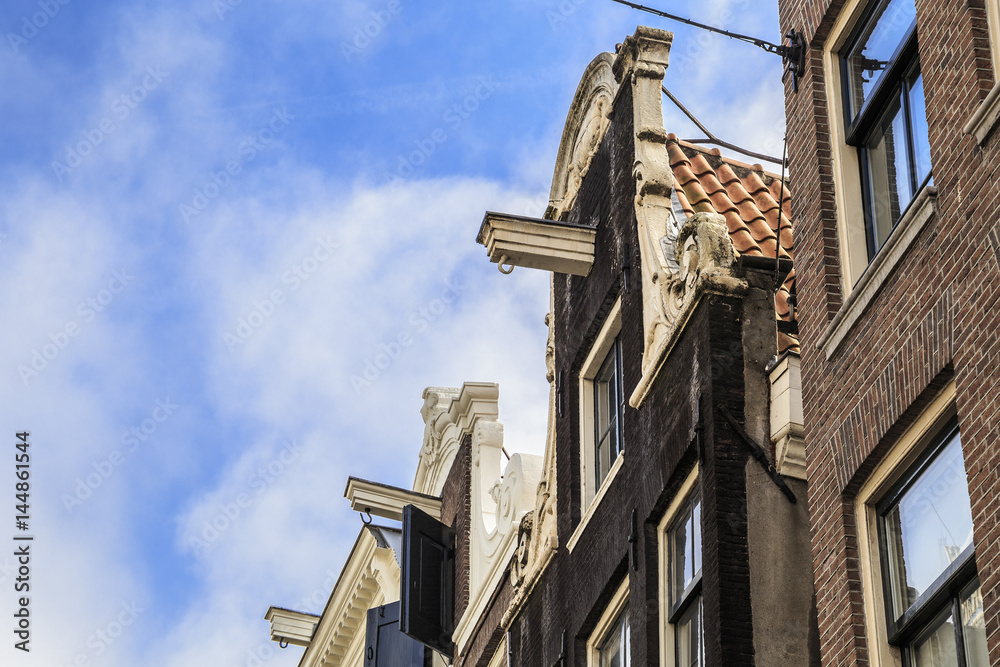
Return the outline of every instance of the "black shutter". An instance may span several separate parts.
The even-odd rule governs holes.
[[[426,648],[422,644],[403,634],[399,630],[400,602],[395,602],[368,610],[367,615],[366,642],[364,661],[364,667],[423,667]]]
[[[402,543],[402,567],[400,631],[451,658],[453,652],[452,634],[454,626],[455,531],[412,505],[406,505],[403,510]]]

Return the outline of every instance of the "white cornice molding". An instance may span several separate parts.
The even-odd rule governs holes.
[[[391,548],[381,546],[367,526],[361,532],[321,615],[316,630],[299,663],[299,667],[324,667],[329,664],[352,664],[363,650],[368,608],[399,600],[400,570]]]
[[[271,623],[271,641],[300,646],[308,646],[312,639],[320,618],[318,615],[286,609],[281,607],[271,606],[265,614],[265,619]]]
[[[354,477],[349,477],[344,496],[350,500],[352,510],[401,522],[403,508],[411,503],[437,520],[441,518],[441,498],[432,496],[385,484],[369,481]]]

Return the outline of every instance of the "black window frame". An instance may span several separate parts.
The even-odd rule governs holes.
[[[933,442],[875,505],[884,613],[886,618],[888,643],[900,648],[904,667],[910,667],[913,663],[908,646],[922,635],[935,620],[948,613],[952,615],[959,666],[964,667],[966,663],[960,609],[961,595],[971,583],[979,579],[975,561],[974,544],[970,544],[897,619],[893,605],[893,593],[889,566],[889,547],[884,518],[912,486],[928,469],[939,455],[960,433],[957,418],[952,417],[935,435]]]
[[[595,494],[601,487],[618,457],[624,450],[623,424],[624,406],[623,369],[620,332],[615,338],[607,355],[601,363],[592,381],[593,404],[594,442],[593,446]],[[612,374],[616,387],[613,415],[609,415],[608,429],[601,433],[599,420],[600,408],[600,393],[597,385],[608,382],[599,380],[610,359],[612,363]],[[615,430],[616,451],[609,451],[608,470],[601,470],[601,445],[606,436],[610,433],[611,429]]]
[[[695,506],[700,504],[703,508],[700,482],[691,490],[676,514],[665,529],[667,552],[666,583],[668,602],[667,622],[672,626],[670,631],[674,633],[674,664],[678,665],[677,623],[692,604],[702,599],[704,560],[704,553],[701,543],[698,548],[702,555],[702,566],[694,576],[691,582],[678,595],[678,599],[674,601],[674,583],[673,579],[675,559],[673,535],[678,527],[686,523],[693,515]],[[702,616],[699,623],[700,641],[700,648],[703,656],[705,647],[704,617],[702,608]],[[703,536],[703,527],[699,525],[699,536]],[[702,510],[701,517],[705,515]]]
[[[847,56],[857,44],[873,16],[884,8],[892,0],[873,0],[858,21],[838,54],[840,67],[842,108],[847,144],[857,148],[866,235],[866,245],[869,264],[875,259],[888,236],[879,243],[875,234],[876,224],[873,202],[874,197],[866,142],[881,124],[888,108],[901,98],[905,128],[905,141],[910,172],[907,176],[914,195],[892,222],[893,231],[912,205],[920,191],[933,180],[933,165],[925,178],[917,182],[915,146],[909,95],[903,95],[903,86],[920,75],[916,19],[911,23],[893,54],[883,74],[855,115],[852,109],[852,90]]]

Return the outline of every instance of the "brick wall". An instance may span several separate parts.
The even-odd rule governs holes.
[[[786,110],[795,229],[803,387],[817,607],[823,665],[867,665],[869,634],[864,622],[853,495],[883,454],[941,386],[953,377],[975,527],[976,558],[983,588],[991,663],[1000,665],[1000,573],[997,569],[1000,534],[997,524],[1000,450],[996,445],[1000,371],[999,266],[987,236],[1000,215],[997,182],[1000,153],[996,132],[982,148],[961,130],[994,84],[983,0],[917,0],[918,39],[926,100],[934,178],[938,193],[936,212],[836,353],[828,361],[817,343],[844,302],[829,123],[841,123],[839,101],[826,100],[822,48],[845,2],[825,0],[779,0],[782,31],[803,30],[810,45],[806,73],[797,95],[786,85]]]

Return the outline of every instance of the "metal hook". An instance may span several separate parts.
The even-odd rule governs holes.
[[[289,644],[287,639],[281,639],[279,642],[279,646],[282,650],[283,649],[287,648]]]
[[[506,255],[502,255],[498,262],[498,268],[501,273],[508,275],[514,270],[514,264],[508,264],[509,269],[508,267],[505,271],[504,265],[508,258]]]
[[[366,507],[365,511],[360,513],[363,523],[366,526],[371,524],[373,520],[369,509]],[[365,518],[367,515],[367,519]]]

